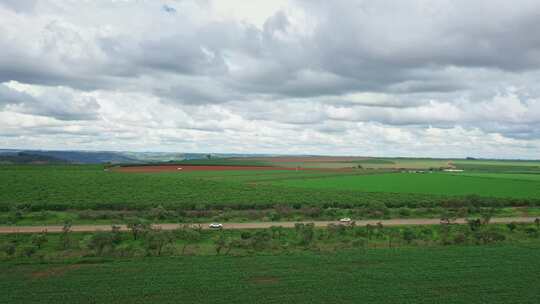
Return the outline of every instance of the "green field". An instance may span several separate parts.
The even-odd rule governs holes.
[[[152,173],[124,173],[105,171],[100,165],[2,165],[0,169],[0,211],[8,211],[14,206],[21,204],[34,210],[98,209],[103,210],[139,210],[161,205],[169,209],[201,209],[230,207],[236,209],[271,208],[277,205],[335,207],[347,208],[382,203],[390,207],[438,207],[443,202],[450,202],[458,207],[472,203],[487,206],[531,206],[540,204],[540,182],[536,174],[502,174],[469,172],[460,174],[434,173],[417,174],[401,173],[384,174],[382,170],[351,170],[347,171],[317,170],[294,171],[288,170],[265,170]],[[468,196],[475,194],[474,203]]]
[[[383,249],[371,250],[366,253],[359,251],[348,251],[332,254],[301,253],[289,255],[238,257],[222,256],[101,260],[88,260],[84,263],[41,264],[34,262],[0,263],[0,303],[248,303],[540,303],[540,277],[537,271],[540,267],[540,248],[536,246],[498,245],[495,246]]]
[[[418,193],[444,195],[469,195],[473,194],[490,197],[535,198],[540,198],[540,175],[532,175],[523,180],[523,175],[518,175],[521,179],[507,174],[500,178],[492,178],[494,175],[463,175],[440,173],[390,173],[386,174],[378,174],[310,179],[304,179],[284,180],[273,183],[278,185],[317,189],[327,189],[354,190],[368,192]]]
[[[495,178],[499,178],[513,180],[523,180],[536,181],[540,182],[540,174],[527,174],[501,173],[459,173],[458,176],[469,176],[476,177]]]

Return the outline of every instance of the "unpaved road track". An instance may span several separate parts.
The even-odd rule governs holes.
[[[253,229],[268,228],[272,226],[279,226],[287,228],[292,228],[297,223],[312,223],[317,227],[325,227],[329,224],[339,224],[339,221],[305,221],[301,222],[262,222],[240,223],[223,223],[223,229]],[[420,225],[435,225],[440,224],[440,219],[392,219],[390,220],[360,220],[355,222],[357,226],[364,226],[368,224],[374,225],[380,223],[385,226]],[[29,233],[37,233],[45,231],[53,233],[62,232],[62,226],[0,226],[0,234]],[[111,231],[111,225],[75,225],[71,227],[71,231],[76,232],[84,232]],[[532,217],[509,217],[505,218],[492,218],[490,223],[508,223],[512,222],[519,223],[530,223],[534,222],[536,218]],[[175,224],[169,223],[167,224],[154,224],[153,228],[160,228],[164,230],[173,230],[185,225],[189,225],[193,227],[200,225],[202,229],[209,229],[209,223],[192,224]],[[457,224],[465,224],[467,219],[461,218],[453,222]],[[129,231],[126,225],[118,225],[121,231]]]

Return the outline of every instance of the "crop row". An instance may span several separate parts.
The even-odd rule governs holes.
[[[0,264],[0,302],[8,303],[185,303],[360,303],[537,303],[540,299],[540,278],[536,272],[540,267],[540,249],[520,246],[491,246],[485,247],[451,247],[431,249],[420,248],[375,250],[363,253],[357,251],[343,252],[331,255],[310,253],[274,256],[230,257],[220,256],[168,258],[149,258],[115,261],[97,261],[87,264]]]

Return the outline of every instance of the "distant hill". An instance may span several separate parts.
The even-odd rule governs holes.
[[[30,153],[38,155],[51,157],[64,160],[71,163],[88,164],[111,163],[132,163],[141,162],[138,160],[124,155],[118,152],[105,152],[83,151],[31,151]]]
[[[239,157],[271,156],[273,155],[253,154],[227,153],[195,153],[151,152],[127,152],[105,151],[69,151],[47,150],[28,150],[0,149],[0,154],[5,160],[0,160],[0,162],[18,163],[22,163],[26,158],[31,159],[30,154],[39,162],[38,157],[42,157],[43,162],[59,162],[79,164],[102,164],[106,163],[117,164],[135,164],[152,163],[175,162],[188,160],[215,159]],[[15,157],[14,156],[21,153],[24,155]],[[19,161],[15,161],[17,157]]]
[[[0,163],[17,164],[64,164],[69,162],[64,160],[50,156],[44,155],[40,155],[23,152],[18,152],[14,153],[8,153],[0,154]]]
[[[174,162],[188,160],[207,159],[209,155],[213,159],[220,158],[248,156],[250,154],[225,154],[189,153],[148,152],[127,152],[105,151],[67,151],[45,150],[20,150],[0,149],[0,162],[7,163],[28,163],[37,162],[87,164],[102,164],[106,163],[119,164],[134,164],[151,163]]]

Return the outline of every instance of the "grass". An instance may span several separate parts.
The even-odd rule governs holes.
[[[459,173],[458,176],[469,176],[476,177],[493,178],[497,178],[513,180],[523,180],[536,181],[540,182],[540,174],[524,173]]]
[[[426,194],[449,195],[467,195],[476,194],[481,196],[500,197],[527,198],[533,198],[540,197],[540,179],[531,179],[489,178],[479,175],[461,175],[438,173],[425,174],[405,173],[394,173],[390,174],[380,174],[334,177],[314,179],[301,179],[278,181],[273,183],[277,185],[317,189],[327,189],[354,190],[367,192],[421,193]]]
[[[519,173],[523,172],[528,173],[540,173],[540,161],[509,161],[487,160],[468,160],[466,161],[452,161],[452,164],[456,166],[457,168],[469,171],[486,172],[501,173],[505,172],[510,173]]]
[[[236,257],[215,256],[167,258],[144,258],[129,260],[88,260],[83,263],[38,264],[34,262],[0,263],[0,303],[229,303],[453,303],[540,303],[540,278],[537,272],[540,267],[540,250],[538,246],[501,245],[495,246],[383,249],[371,250],[366,253],[359,251],[350,251],[331,254],[301,253],[289,255]]]

